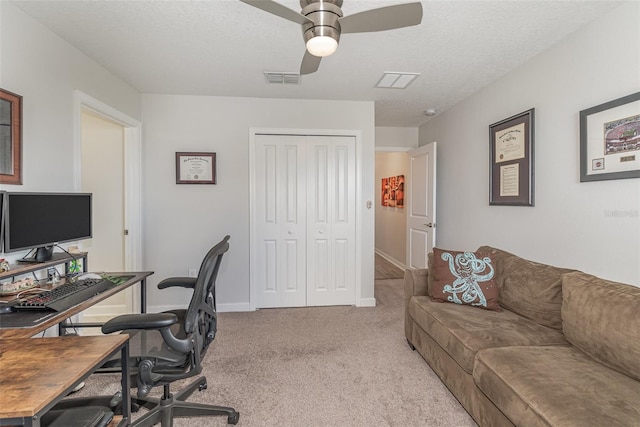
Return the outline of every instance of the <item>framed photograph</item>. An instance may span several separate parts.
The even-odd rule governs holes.
[[[580,181],[582,182],[640,177],[640,91],[639,92],[580,111]]]
[[[489,201],[491,205],[534,206],[534,115],[535,109],[531,109],[524,112],[490,125],[490,166]]]
[[[0,183],[19,185],[22,183],[22,96],[16,94],[0,88]]]
[[[176,184],[216,184],[216,153],[206,152],[176,152]]]
[[[382,178],[381,183],[381,205],[387,207],[393,207],[404,208],[404,174],[392,177]]]

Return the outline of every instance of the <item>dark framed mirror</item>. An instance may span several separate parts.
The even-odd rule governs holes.
[[[22,97],[6,90],[0,88],[0,183],[9,184],[22,184],[22,165],[21,161],[22,147]]]

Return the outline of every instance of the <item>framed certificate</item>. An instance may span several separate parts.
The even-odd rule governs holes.
[[[216,184],[216,153],[206,152],[176,152],[175,156],[176,160],[176,184]]]
[[[491,125],[490,126],[490,205],[534,206],[534,158],[533,154],[534,140],[534,108]]]
[[[580,181],[582,182],[640,177],[640,92],[632,94],[585,110],[580,111]]]

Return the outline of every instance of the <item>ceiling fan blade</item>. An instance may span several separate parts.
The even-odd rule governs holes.
[[[412,26],[420,24],[422,20],[423,10],[420,2],[406,4],[394,5],[386,7],[365,11],[344,17],[339,21],[342,29],[342,33],[354,33],[382,31]]]
[[[310,74],[316,72],[318,69],[322,58],[315,56],[311,54],[305,50],[305,54],[302,61],[300,69],[300,74],[303,75]]]
[[[239,1],[288,20],[300,24],[312,23],[312,21],[299,13],[271,0],[239,0]]]

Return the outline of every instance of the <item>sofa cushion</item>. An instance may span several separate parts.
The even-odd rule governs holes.
[[[429,275],[433,275],[433,282],[431,295],[434,300],[440,302],[448,302],[499,311],[498,298],[498,287],[494,280],[494,269],[491,258],[480,253],[453,251],[434,248],[433,253],[433,267]]]
[[[563,282],[563,302],[562,309],[563,329],[568,341],[593,358],[608,366],[640,381],[640,288],[605,280],[580,272],[564,275]]]
[[[537,347],[515,347],[488,349],[479,352],[476,359],[473,376],[475,383],[484,393],[515,425],[530,426],[640,426],[640,384],[633,379],[598,363],[573,346],[542,346]]]
[[[437,303],[424,295],[410,298],[409,307],[409,314],[415,322],[447,352],[468,374],[472,373],[474,359],[477,352],[482,349],[516,345],[568,345],[561,332],[540,325],[506,310],[499,311],[479,310],[469,306]]]
[[[499,301],[501,306],[536,322],[555,329],[562,330],[561,310],[562,300],[562,275],[575,270],[555,267],[526,260],[517,256],[511,256],[504,259],[502,264],[501,277],[498,282],[500,289]]]

